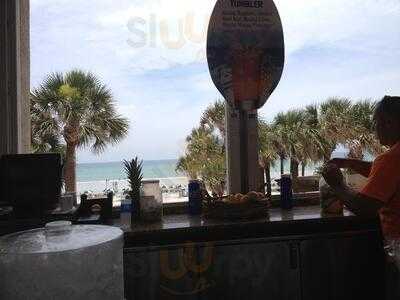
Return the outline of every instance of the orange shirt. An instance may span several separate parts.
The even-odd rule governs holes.
[[[382,201],[384,205],[380,212],[380,217],[384,236],[390,238],[400,238],[400,141],[388,151],[380,156],[374,161],[371,172],[369,176],[367,185],[360,193],[366,196]]]

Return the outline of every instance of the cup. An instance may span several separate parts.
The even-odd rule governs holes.
[[[66,193],[60,197],[60,208],[63,212],[72,210],[72,209],[74,205],[75,197],[75,193]]]

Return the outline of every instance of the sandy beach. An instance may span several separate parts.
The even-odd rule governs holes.
[[[127,180],[98,180],[100,181],[78,182],[77,185],[77,194],[80,195],[84,193],[95,196],[96,195],[101,195],[108,191],[113,191],[115,195],[115,202],[118,204],[123,197],[124,190],[129,189],[129,185]],[[160,178],[156,179],[152,178],[144,179],[144,181],[149,180],[160,180],[160,186],[163,190],[163,199],[165,203],[174,202],[182,202],[187,201],[187,196],[183,195],[177,191],[177,186],[187,190],[187,187],[190,180],[186,177],[170,177],[168,178]]]
[[[107,191],[113,191],[115,195],[114,200],[114,204],[118,205],[123,198],[123,194],[124,190],[129,189],[129,186],[127,180],[98,180],[100,181],[78,182],[77,185],[77,194],[80,195],[84,193],[87,193],[92,196],[96,196],[103,195]],[[163,203],[170,203],[183,202],[188,201],[187,193],[187,189],[189,181],[188,177],[170,177],[168,178],[161,178],[155,179],[160,181],[160,186],[163,191]],[[274,180],[272,182],[272,187],[273,193],[277,193],[278,186]],[[144,181],[149,180],[155,180],[153,177],[148,179],[144,179]]]

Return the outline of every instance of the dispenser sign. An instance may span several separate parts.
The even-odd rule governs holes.
[[[227,101],[237,109],[252,110],[263,106],[278,84],[282,75],[284,63],[284,39],[282,25],[277,8],[272,0],[245,1],[231,0],[219,0],[216,4],[209,24],[207,46],[207,57],[211,76],[216,86]]]

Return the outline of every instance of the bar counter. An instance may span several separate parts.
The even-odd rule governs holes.
[[[162,222],[152,223],[143,223],[139,222],[135,223],[131,226],[122,226],[118,221],[114,223],[114,226],[121,226],[125,233],[125,246],[130,247],[174,244],[189,241],[195,242],[214,241],[232,239],[259,238],[278,238],[281,236],[295,236],[332,234],[359,231],[379,231],[379,219],[367,219],[354,216],[351,212],[345,210],[343,215],[323,215],[319,206],[306,206],[304,207],[296,207],[292,210],[288,211],[277,208],[270,209],[269,217],[250,221],[235,221],[213,220],[204,219],[200,216],[191,216],[187,214],[180,214],[164,215]]]
[[[379,219],[366,219],[355,216],[346,210],[343,215],[322,215],[319,206],[308,206],[286,211],[276,208],[271,209],[268,218],[249,221],[230,221],[206,220],[199,216],[177,215],[165,215],[161,222],[151,224],[137,223],[123,225],[125,233],[124,262],[125,270],[125,291],[127,299],[248,299],[280,299],[301,300],[328,299],[336,300],[373,299],[384,299],[384,254]],[[113,226],[121,226],[116,222]]]
[[[190,216],[186,214],[166,214],[160,223],[121,223],[121,219],[114,219],[109,225],[121,227],[125,235],[124,258],[125,299],[129,300],[168,299],[274,299],[303,300],[326,299],[327,294],[331,300],[384,299],[385,283],[384,279],[385,257],[379,220],[360,218],[346,211],[341,215],[322,215],[319,206],[306,206],[287,211],[276,208],[270,209],[269,217],[250,221],[235,221],[207,220],[199,216]],[[47,220],[17,221],[0,221],[1,234],[39,227],[43,227]]]

